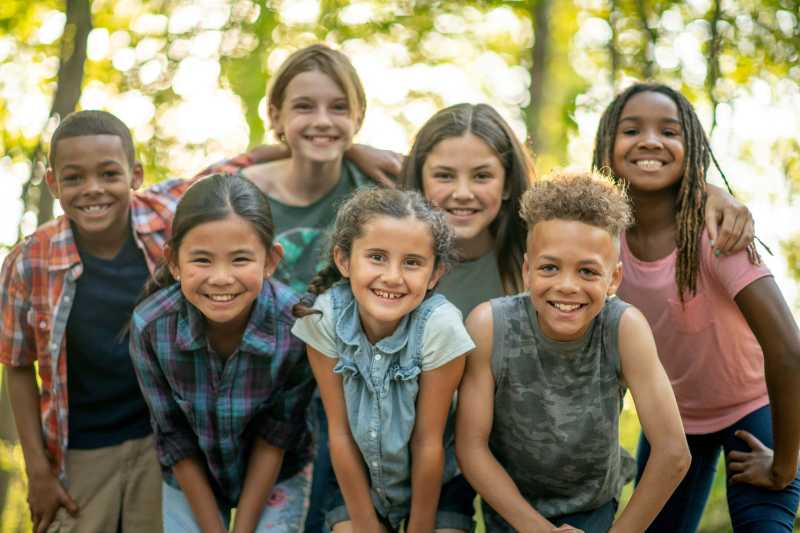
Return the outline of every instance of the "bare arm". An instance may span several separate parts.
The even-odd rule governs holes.
[[[502,516],[515,530],[525,533],[551,532],[555,529],[554,525],[537,512],[524,498],[507,472],[491,453],[488,443],[493,421],[494,379],[491,368],[491,352],[493,333],[493,318],[490,304],[486,302],[475,308],[467,318],[466,327],[477,347],[467,358],[464,376],[459,389],[456,425],[456,448],[459,464],[466,478],[486,502]]]
[[[41,533],[47,530],[60,507],[65,507],[70,514],[75,515],[78,511],[78,506],[69,495],[59,480],[50,462],[45,448],[41,426],[40,399],[34,366],[13,367],[9,366],[7,370],[8,390],[17,429],[23,452],[28,480],[28,500],[34,531]]]
[[[254,532],[259,519],[269,499],[271,492],[278,477],[283,459],[284,451],[267,443],[264,439],[257,437],[253,445],[243,489],[237,508],[233,533]]]
[[[172,467],[172,471],[189,503],[195,518],[200,528],[203,533],[226,532],[227,530],[222,521],[219,509],[202,464],[198,458],[192,456],[180,460]]]
[[[329,444],[332,464],[351,520],[354,533],[371,533],[382,529],[371,499],[369,482],[361,454],[351,434],[347,417],[342,380],[341,376],[333,372],[336,360],[324,355],[309,345],[307,350],[310,363],[319,388],[325,411],[328,418]]]
[[[800,384],[800,335],[791,313],[773,278],[769,276],[758,279],[740,291],[735,300],[762,348],[764,355],[766,381],[770,399],[774,437],[774,452],[745,430],[736,433],[752,447],[752,452],[730,452],[729,457],[730,470],[737,473],[731,477],[732,482],[743,482],[774,490],[783,489],[796,477],[798,462],[798,449],[800,445],[800,411],[797,407]]]
[[[745,249],[752,241],[754,237],[754,223],[750,210],[721,188],[709,184],[705,187],[708,194],[705,207],[705,223],[710,239],[713,243],[714,249],[723,254],[731,254]]]
[[[408,533],[427,532],[434,530],[436,513],[441,490],[444,461],[443,437],[447,418],[455,391],[463,374],[465,357],[459,356],[441,367],[422,373],[420,380],[420,388],[417,400],[416,419],[411,439],[411,509],[407,529]]]
[[[630,389],[643,430],[651,446],[651,452],[641,478],[628,504],[612,527],[611,532],[643,531],[647,528],[669,498],[688,470],[691,459],[676,401],[668,378],[658,358],[656,347],[651,330],[644,316],[636,308],[628,308],[620,319],[619,334],[620,357],[623,376]]]

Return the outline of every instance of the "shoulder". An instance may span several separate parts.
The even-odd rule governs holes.
[[[169,316],[177,314],[184,300],[183,294],[181,293],[180,284],[176,284],[159,290],[149,296],[137,305],[133,312],[132,319],[132,328],[138,331],[143,331],[149,326],[162,320]]]
[[[290,159],[282,159],[274,161],[254,164],[242,168],[242,174],[256,185],[267,195],[273,197],[280,196],[281,184],[284,178],[288,173],[289,169]]]
[[[55,243],[61,241],[68,236],[64,233],[69,231],[69,224],[63,215],[39,227],[35,231],[13,247],[3,261],[3,283],[7,276],[26,276],[32,268],[45,268],[50,264],[51,256],[51,246]]]
[[[771,271],[762,261],[756,264],[752,263],[746,249],[729,255],[715,256],[706,231],[702,231],[700,249],[700,259],[701,269],[716,278],[731,298],[735,297],[743,288],[759,278],[771,275]]]
[[[300,301],[299,296],[293,289],[281,282],[272,278],[265,280],[259,297],[259,301],[271,303],[272,311],[276,320],[290,326],[296,321],[293,312],[293,307]]]

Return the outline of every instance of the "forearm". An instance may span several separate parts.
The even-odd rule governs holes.
[[[203,533],[216,532],[227,532],[226,528],[222,522],[219,509],[205,472],[198,459],[194,457],[188,457],[175,464],[171,469],[189,503],[198,525]]]
[[[332,465],[350,517],[355,528],[377,523],[377,516],[372,503],[369,483],[360,452],[351,436],[332,437],[329,442]],[[365,532],[370,530],[366,527]]]
[[[690,454],[684,441],[661,446],[651,445],[651,451],[641,478],[629,502],[612,527],[611,532],[615,533],[644,531],[652,522],[683,478],[688,470],[691,460]]]
[[[511,478],[506,471],[493,455],[485,443],[471,442],[467,443],[462,440],[460,444],[457,440],[459,464],[466,478],[483,500],[502,516],[514,529],[523,533],[531,533],[550,532],[555,526],[532,507],[524,498]]]
[[[242,493],[238,503],[233,533],[254,532],[266,504],[280,472],[284,453],[282,449],[272,446],[262,439],[258,437],[253,446]]]
[[[797,474],[798,458],[798,451],[800,447],[800,411],[797,407],[797,392],[800,388],[800,367],[795,363],[788,361],[775,362],[773,358],[767,358],[765,362],[766,370],[766,380],[770,398],[774,437],[774,453],[772,474],[777,484],[784,486],[791,482]]]
[[[7,367],[8,391],[25,462],[26,470],[29,477],[38,473],[50,471],[52,466],[45,449],[41,423],[40,395],[36,379],[36,372],[33,366]]]
[[[412,445],[411,450],[411,506],[408,526],[406,530],[410,533],[425,532],[433,531],[438,503],[441,490],[444,462],[444,449],[440,441],[426,444]]]

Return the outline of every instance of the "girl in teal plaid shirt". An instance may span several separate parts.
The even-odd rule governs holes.
[[[304,519],[310,481],[310,441],[304,415],[315,384],[301,343],[290,334],[295,297],[288,287],[270,279],[284,252],[273,240],[274,231],[266,196],[247,179],[228,175],[212,175],[191,186],[177,207],[172,236],[165,247],[166,264],[158,271],[145,299],[133,312],[130,350],[140,385],[149,408],[164,479],[163,492],[164,527],[166,532],[227,531],[232,508],[237,509],[233,531],[299,531]]]

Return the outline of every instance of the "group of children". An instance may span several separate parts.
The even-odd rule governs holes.
[[[66,118],[52,136],[47,183],[65,213],[12,249],[2,268],[0,349],[26,465],[31,516],[36,531],[228,531],[236,531],[471,532],[475,492],[480,496],[487,531],[696,531],[722,448],[726,455],[729,509],[735,531],[791,531],[800,496],[797,467],[800,438],[800,336],[785,301],[748,239],[751,229],[735,222],[746,210],[705,182],[711,149],[693,109],[683,96],[663,85],[636,84],[615,98],[600,120],[591,172],[559,172],[534,181],[532,161],[505,121],[488,105],[459,104],[437,112],[420,130],[398,174],[397,189],[376,186],[352,160],[380,166],[381,154],[351,144],[365,114],[366,99],[356,72],[344,55],[319,44],[293,53],[275,75],[268,96],[270,122],[283,147],[260,148],[209,168],[191,180],[170,180],[137,193],[143,177],[127,127],[107,112],[81,111]],[[626,389],[630,389],[643,430],[636,462],[619,446],[619,415]],[[637,485],[626,507],[617,513],[620,489],[635,476]]]

